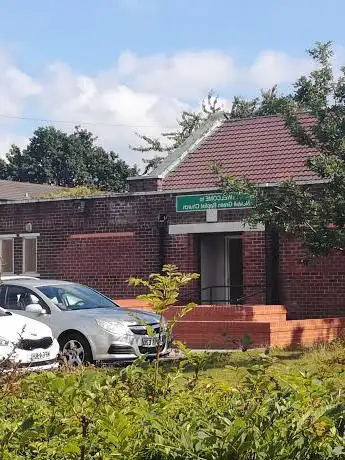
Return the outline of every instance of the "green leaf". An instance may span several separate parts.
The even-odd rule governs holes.
[[[25,418],[19,428],[20,431],[25,431],[31,428],[34,424],[34,418],[32,416],[28,416],[30,417]]]

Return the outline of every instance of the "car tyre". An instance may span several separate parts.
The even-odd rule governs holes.
[[[61,336],[59,339],[60,350],[63,363],[69,366],[74,367],[83,365],[94,362],[93,361],[92,353],[90,345],[88,341],[82,334],[76,332],[72,332]]]

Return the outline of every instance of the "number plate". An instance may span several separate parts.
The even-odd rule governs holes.
[[[159,341],[159,337],[157,336],[153,336],[155,337],[146,337],[142,339],[142,345],[148,347],[153,347],[157,346]],[[165,341],[165,337],[163,336],[162,335],[160,343],[161,347],[163,345]]]
[[[43,351],[41,352],[36,352],[31,354],[32,361],[44,361],[49,359],[50,357],[50,352],[48,351]]]

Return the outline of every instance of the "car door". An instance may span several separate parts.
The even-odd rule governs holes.
[[[6,286],[2,284],[0,284],[0,307],[6,308],[5,307],[5,300],[6,290]]]
[[[5,285],[5,292],[2,294],[4,298],[4,307],[10,311],[39,321],[49,325],[50,321],[50,310],[42,298],[30,289],[22,286],[14,285]],[[32,304],[38,304],[47,312],[44,314],[33,313],[26,311],[26,307]]]

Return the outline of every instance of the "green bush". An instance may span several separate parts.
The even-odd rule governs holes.
[[[93,187],[83,186],[77,186],[70,188],[63,188],[62,186],[60,190],[56,190],[52,192],[47,193],[42,197],[45,199],[72,198],[79,198],[92,196],[103,195],[108,193]]]
[[[27,376],[20,381],[8,382],[0,387],[0,459],[5,460],[30,459],[54,460],[61,459],[139,459],[143,460],[188,459],[242,460],[293,459],[307,460],[345,458],[344,387],[341,366],[332,372],[340,373],[337,382],[329,376],[287,367],[269,356],[254,354],[241,382],[234,384],[231,379],[212,378],[202,371],[195,376],[195,359],[191,365],[193,375],[182,373],[184,365],[170,368],[164,366],[160,369],[158,388],[153,388],[155,370],[153,365],[141,361],[122,369],[113,370],[91,368]]]

